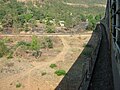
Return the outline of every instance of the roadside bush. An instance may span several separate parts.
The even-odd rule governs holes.
[[[65,75],[66,73],[66,71],[64,70],[58,70],[54,72],[56,73],[54,74],[57,74],[59,76]]]
[[[8,49],[4,42],[1,40],[0,41],[0,57],[2,57],[8,53]]]

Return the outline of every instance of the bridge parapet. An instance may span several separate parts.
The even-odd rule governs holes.
[[[111,60],[112,64],[113,80],[114,86],[114,90],[120,90],[120,0],[109,0],[107,1],[106,14],[104,20],[104,24],[106,27],[107,32],[108,32],[110,44]]]
[[[110,59],[112,70],[113,82],[114,90],[120,90],[120,0],[107,0],[107,3],[105,16],[101,21],[102,24],[104,25],[107,38],[108,38],[109,43]],[[82,90],[89,90],[89,88],[87,87],[90,83],[90,80],[89,80],[85,82],[86,86],[84,84]],[[93,64],[93,68],[95,68],[94,66]],[[106,90],[105,88],[104,90]],[[110,88],[109,90],[111,90]]]

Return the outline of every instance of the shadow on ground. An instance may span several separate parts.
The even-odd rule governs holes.
[[[78,90],[82,79],[81,80],[82,74],[82,68],[85,63],[88,63],[91,58],[92,53],[97,46],[97,44],[99,40],[99,25],[97,25],[97,26],[94,32],[93,32],[91,37],[89,41],[82,52],[79,56],[75,62],[71,67],[67,73],[56,88],[54,89],[57,90]]]

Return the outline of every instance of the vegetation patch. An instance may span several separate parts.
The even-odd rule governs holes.
[[[9,59],[13,58],[13,52],[9,52],[7,56],[7,59]]]
[[[64,70],[58,70],[54,72],[56,73],[55,74],[58,76],[66,75],[66,71]]]
[[[49,33],[55,33],[55,28],[52,26],[46,26],[46,32]]]
[[[51,64],[50,67],[53,68],[57,67],[57,65],[55,64]]]
[[[18,41],[20,42],[17,42],[16,46],[18,47],[23,45],[24,46],[28,46],[28,48],[31,44],[28,42],[22,41]]]
[[[22,85],[19,81],[18,83],[17,81],[16,88],[20,88]]]
[[[2,57],[8,53],[9,51],[7,47],[4,42],[5,41],[0,40],[0,57]]]
[[[53,48],[53,43],[51,39],[49,38],[51,37],[45,37],[43,41],[41,43],[41,48]]]
[[[36,51],[40,49],[40,44],[38,40],[37,36],[33,35],[32,38],[31,44],[30,47],[31,49]]]
[[[96,0],[98,1],[92,0],[94,1],[87,0],[83,1],[77,0],[73,1],[73,0],[68,1],[64,0],[64,2],[76,3],[79,4],[79,3],[85,5],[83,4],[92,5],[88,8],[84,8],[80,6],[72,6],[66,5],[60,0],[43,0],[44,4],[41,4],[40,1],[36,0],[33,6],[33,2],[31,0],[26,2],[19,2],[16,0],[0,0],[0,30],[1,32],[10,33],[14,32],[18,33],[22,31],[23,31],[27,32],[32,30],[37,27],[38,27],[37,23],[42,23],[46,25],[46,32],[49,33],[55,33],[55,31],[54,27],[58,26],[62,26],[60,25],[70,28],[68,27],[72,27],[80,22],[84,22],[88,20],[89,22],[89,24],[86,29],[88,30],[92,30],[95,26],[96,22],[98,22],[102,15],[104,15],[105,7],[100,7],[94,6],[95,7],[91,6],[100,2],[101,4],[105,4],[105,0],[100,1]],[[64,24],[59,23],[62,21]],[[101,3],[102,1],[103,3]]]
[[[43,76],[47,74],[46,72],[42,72],[41,75]]]

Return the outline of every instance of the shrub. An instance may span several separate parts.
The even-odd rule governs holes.
[[[55,28],[52,26],[46,26],[46,32],[49,33],[55,33]]]
[[[53,68],[57,67],[57,65],[55,64],[51,64],[50,67]]]
[[[2,57],[8,53],[8,49],[4,42],[1,40],[0,41],[0,57]]]
[[[42,72],[41,75],[43,76],[47,74],[46,72]]]
[[[13,27],[13,18],[11,14],[6,14],[2,20],[2,24],[4,28],[8,27],[6,28]]]
[[[7,56],[7,59],[9,59],[13,58],[13,52],[9,52]]]
[[[89,21],[90,21],[94,19],[94,16],[92,15],[88,15],[87,17]]]
[[[42,52],[40,51],[36,51],[31,54],[36,58],[39,58],[41,56]]]
[[[43,43],[42,41],[40,47],[42,48],[46,48],[46,44],[43,40]]]
[[[1,40],[5,43],[8,43],[13,42],[11,38],[6,37]]]
[[[16,44],[17,47],[22,45],[25,46],[30,46],[30,43],[24,41],[21,41],[17,42],[17,46]]]
[[[48,17],[48,15],[43,21],[45,24],[50,26],[54,24],[53,18],[52,17]]]
[[[30,46],[32,50],[35,50],[36,51],[40,49],[40,46],[37,36],[33,35],[32,38],[31,46]]]
[[[66,71],[64,70],[58,70],[54,72],[56,73],[54,74],[57,74],[59,76],[65,75],[66,73]]]
[[[89,23],[86,28],[86,30],[93,30],[93,27],[91,23]]]
[[[53,44],[52,40],[48,37],[45,37],[40,46],[42,48],[53,48]]]
[[[96,15],[95,18],[97,21],[100,21],[101,17],[100,13],[99,15]]]
[[[19,88],[23,85],[21,83],[17,82],[16,87],[17,88]]]
[[[86,16],[82,14],[80,16],[81,21],[84,22],[86,21]]]
[[[86,30],[94,30],[96,22],[89,22],[87,28],[86,26]]]
[[[48,37],[47,38],[46,36],[45,41],[47,45],[45,45],[49,48],[53,48],[53,44],[51,39]]]

